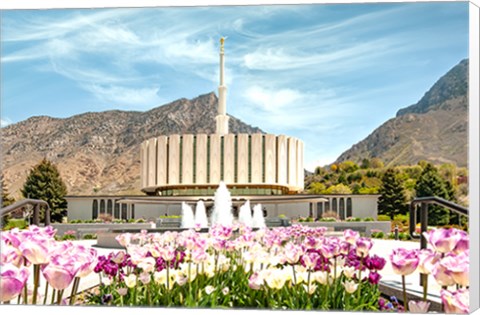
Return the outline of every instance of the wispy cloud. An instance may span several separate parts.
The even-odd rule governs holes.
[[[158,95],[159,88],[132,88],[116,86],[85,85],[84,88],[92,92],[92,94],[99,99],[108,103],[111,103],[120,108],[128,107],[127,108],[149,109],[152,105],[160,105],[162,100]]]
[[[5,127],[11,124],[13,122],[7,117],[2,117],[0,120],[0,127]]]

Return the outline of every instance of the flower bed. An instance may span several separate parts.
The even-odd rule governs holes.
[[[311,228],[299,225],[254,231],[244,227],[228,228],[219,226],[210,229],[208,233],[199,233],[194,230],[180,232],[121,234],[117,239],[127,250],[97,257],[96,251],[68,241],[54,241],[54,229],[31,227],[27,230],[14,230],[2,234],[1,271],[1,301],[28,304],[78,304],[76,293],[80,280],[93,272],[99,274],[100,284],[82,299],[81,304],[97,305],[211,307],[285,309],[304,310],[308,309],[329,310],[395,310],[427,311],[429,301],[407,301],[405,297],[399,302],[392,303],[381,298],[378,284],[387,259],[369,253],[374,241],[348,229],[341,237],[324,237],[325,228]],[[394,250],[389,257],[393,270],[402,277],[416,271],[425,274],[431,273],[434,279],[445,287],[441,294],[446,312],[468,312],[468,236],[464,231],[439,229],[426,234],[432,249],[426,250]],[[48,284],[42,299],[38,291],[38,284],[42,275]],[[33,290],[27,290],[27,278],[33,278]],[[70,285],[72,289],[66,300],[63,293]]]

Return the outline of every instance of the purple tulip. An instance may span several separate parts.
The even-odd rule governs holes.
[[[373,245],[373,243],[371,240],[371,239],[365,237],[361,237],[357,239],[355,243],[356,247],[356,254],[360,257],[364,257],[368,256],[369,252]]]
[[[407,250],[403,248],[399,248],[393,250],[389,258],[394,272],[397,274],[406,276],[413,273],[416,269],[419,263],[419,260],[417,250]]]
[[[17,267],[12,264],[6,264],[1,266],[0,288],[0,292],[1,302],[6,302],[11,300],[19,295],[24,287],[29,276],[29,270],[25,267]]]
[[[461,289],[456,291],[452,293],[450,291],[442,289],[440,293],[441,299],[446,313],[469,313],[469,291],[466,289]]]
[[[367,268],[371,270],[382,270],[384,267],[386,263],[386,260],[383,258],[376,255],[374,255],[366,258],[364,262]]]
[[[381,275],[378,273],[373,271],[369,273],[368,279],[370,283],[375,285],[378,284],[381,278]]]
[[[433,229],[427,232],[424,232],[423,235],[427,240],[434,250],[441,253],[448,253],[453,251],[457,245],[457,244],[463,237],[459,230],[452,228],[448,229],[441,228],[437,229]]]

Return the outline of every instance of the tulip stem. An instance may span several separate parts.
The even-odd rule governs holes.
[[[296,275],[295,269],[293,264],[291,265],[292,267],[293,273],[294,285],[296,285],[297,284]]]
[[[28,304],[28,292],[27,283],[25,283],[24,288],[24,292],[23,301],[25,305]]]
[[[44,295],[43,305],[45,305],[46,304],[48,292],[49,284],[47,281],[46,283]]]
[[[424,301],[427,301],[428,284],[428,274],[422,274],[423,280],[423,297]]]
[[[63,297],[64,290],[62,289],[63,290],[59,290],[57,294],[57,304],[60,305],[61,305],[62,301],[62,297]]]
[[[72,287],[71,293],[70,296],[70,305],[73,305],[76,299],[76,296],[79,285],[80,278],[79,277],[75,277],[74,280]]]
[[[37,296],[39,284],[40,269],[38,264],[34,264],[33,266],[34,278],[34,286],[33,291],[32,304],[35,305],[36,305]]]
[[[405,275],[402,275],[402,283],[403,293],[403,297],[404,307],[405,311],[408,311],[408,304],[406,290],[406,286]]]
[[[52,306],[53,305],[55,300],[56,289],[53,289],[51,301]]]

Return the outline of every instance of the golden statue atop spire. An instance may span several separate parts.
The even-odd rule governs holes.
[[[221,37],[220,40],[220,45],[221,43],[220,50],[222,54],[224,51],[224,44],[226,37]]]

